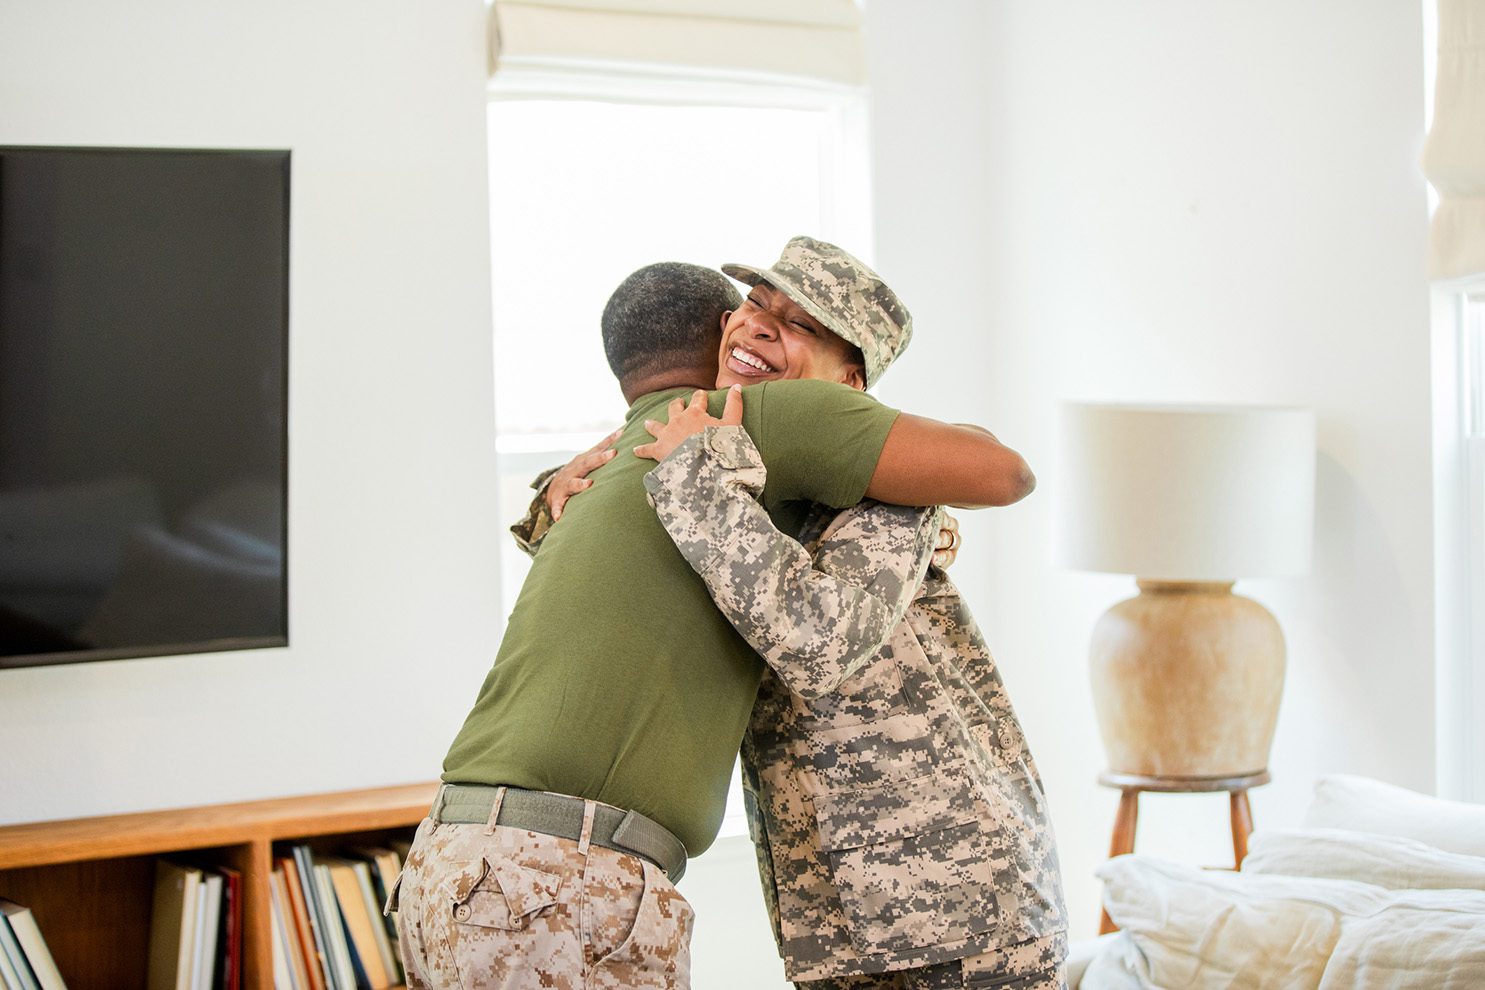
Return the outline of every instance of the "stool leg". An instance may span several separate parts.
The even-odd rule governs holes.
[[[1232,836],[1235,858],[1235,869],[1240,869],[1248,851],[1248,839],[1253,829],[1252,813],[1246,789],[1231,792],[1230,798]]]
[[[1122,792],[1110,847],[1110,858],[1133,851],[1137,823],[1139,790],[1125,788]]]
[[[1123,789],[1113,831],[1110,848],[1110,858],[1132,852],[1134,845],[1138,814],[1138,803],[1139,791],[1135,789]],[[1117,930],[1106,910],[1101,912],[1101,919],[1099,933],[1104,934]]]

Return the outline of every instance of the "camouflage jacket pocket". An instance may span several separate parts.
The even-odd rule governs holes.
[[[470,864],[445,882],[453,919],[460,924],[486,928],[517,930],[525,928],[532,918],[556,903],[561,881],[559,876],[501,860],[493,862],[483,858]]]
[[[864,957],[903,953],[961,940],[996,927],[1000,917],[995,881],[986,853],[995,843],[994,827],[983,821],[967,782],[955,775],[931,774],[901,784],[816,796],[815,804],[821,852],[827,859],[855,950]]]

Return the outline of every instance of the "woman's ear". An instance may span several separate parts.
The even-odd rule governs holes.
[[[859,365],[852,364],[844,367],[840,382],[860,391],[865,391],[866,387],[864,368]]]

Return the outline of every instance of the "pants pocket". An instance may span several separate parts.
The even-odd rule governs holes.
[[[595,849],[591,854],[584,886],[583,909],[586,915],[584,929],[588,935],[585,949],[589,965],[601,965],[634,938],[636,925],[648,891],[642,859]]]
[[[445,981],[452,987],[508,990],[543,985],[542,981],[570,977],[577,964],[574,950],[573,925],[558,897],[562,877],[518,865],[494,852],[454,871],[431,895],[436,901],[425,912],[437,916],[434,927],[441,930],[456,979]]]
[[[646,990],[687,990],[690,985],[690,946],[694,917],[693,909],[660,869],[647,861],[626,857],[642,867],[641,892],[626,934],[611,951],[597,959],[594,965],[595,986],[634,988]],[[594,890],[589,889],[589,902],[594,902]]]
[[[449,909],[455,922],[459,925],[512,931],[524,929],[542,912],[556,905],[562,880],[559,876],[499,859],[482,858],[448,881]]]

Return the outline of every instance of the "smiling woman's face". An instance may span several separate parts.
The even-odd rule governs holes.
[[[845,383],[857,388],[864,388],[864,370],[856,347],[826,328],[783,293],[765,284],[755,286],[738,309],[723,316],[717,388],[784,379],[815,379]]]

